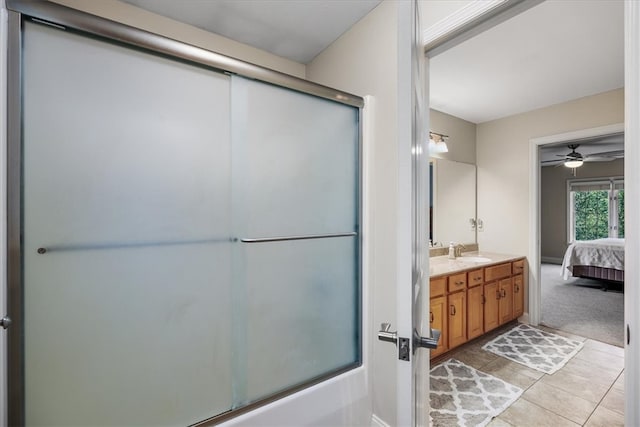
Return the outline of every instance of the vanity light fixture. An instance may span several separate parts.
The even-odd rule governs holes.
[[[434,153],[444,153],[448,152],[448,148],[446,142],[449,136],[429,131],[429,152],[433,154]]]

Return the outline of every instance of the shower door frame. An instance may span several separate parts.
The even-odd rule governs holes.
[[[359,257],[356,261],[359,299],[357,308],[359,335],[359,359],[355,364],[327,374],[237,409],[200,421],[197,425],[230,421],[239,421],[237,417],[355,369],[364,368],[366,347],[365,326],[363,273],[363,122],[364,98],[265,68],[126,25],[53,3],[16,0],[7,0],[8,17],[7,118],[7,305],[13,324],[7,333],[7,409],[9,425],[24,425],[25,420],[24,381],[24,309],[22,235],[22,67],[22,41],[23,23],[25,19],[32,19],[37,22],[122,44],[128,47],[204,66],[213,70],[246,77],[266,83],[358,108],[357,201],[358,216],[357,243]],[[358,384],[363,381],[350,379]]]

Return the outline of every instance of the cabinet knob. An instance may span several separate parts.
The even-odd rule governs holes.
[[[456,314],[456,309],[454,305],[451,305],[450,308],[450,314],[453,316],[457,315]]]

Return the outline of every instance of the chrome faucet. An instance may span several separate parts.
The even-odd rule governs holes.
[[[462,255],[462,250],[467,248],[462,244],[458,244],[454,246],[455,250],[455,257],[461,257]]]

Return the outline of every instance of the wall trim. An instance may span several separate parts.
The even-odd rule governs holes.
[[[638,167],[640,160],[640,3],[636,1],[625,1],[625,66],[624,70],[625,80],[625,194],[626,201],[625,214],[625,259],[636,260],[640,257],[640,171]],[[625,405],[624,409],[625,425],[634,426],[640,425],[640,409],[637,404],[640,392],[640,313],[637,309],[640,304],[640,292],[637,285],[640,278],[640,270],[637,262],[630,262],[625,268],[625,280],[632,285],[626,287],[624,312],[625,320],[625,332],[628,332],[628,342],[625,346]]]
[[[563,262],[563,258],[542,256],[541,255],[540,260],[543,263],[547,263],[561,265]]]
[[[471,2],[450,15],[442,19],[423,31],[423,44],[428,45],[439,38],[452,32],[469,23],[506,2],[506,0],[490,0],[482,2]]]
[[[371,422],[371,426],[374,427],[391,427],[390,425],[385,422],[379,417],[375,414],[372,414]]]
[[[6,187],[7,167],[7,117],[4,112],[0,117],[0,195],[0,213],[0,265],[0,318],[7,313],[6,295],[7,291],[6,271],[7,259],[7,238],[6,234],[7,226],[7,191]],[[0,0],[0,111],[7,112],[7,82],[8,76],[7,72],[8,32],[8,16],[4,0]],[[8,425],[7,410],[8,405],[7,380],[7,333],[0,330],[0,397],[0,425]]]
[[[535,326],[539,324],[541,319],[541,287],[539,282],[540,274],[541,250],[540,237],[541,233],[540,216],[540,208],[541,204],[540,187],[541,168],[539,154],[539,148],[544,145],[572,141],[580,139],[607,135],[626,131],[624,122],[597,127],[584,129],[529,139],[529,157],[530,161],[529,172],[529,213],[529,249],[528,254],[529,266],[529,291],[528,308],[530,323]],[[625,151],[631,140],[625,136]]]
[[[423,31],[422,38],[427,57],[432,57],[449,49],[541,3],[544,0],[486,0],[471,2]]]

